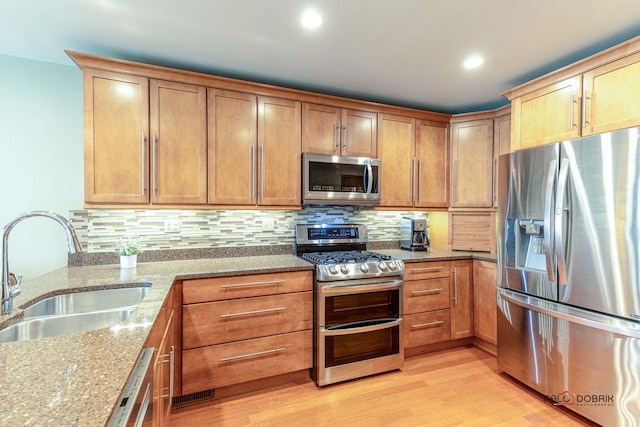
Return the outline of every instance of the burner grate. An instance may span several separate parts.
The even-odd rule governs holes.
[[[334,251],[330,252],[314,252],[302,254],[302,258],[308,261],[318,265],[354,263],[362,263],[372,261],[392,260],[391,256],[368,251]]]

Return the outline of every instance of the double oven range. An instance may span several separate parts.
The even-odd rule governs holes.
[[[402,367],[404,358],[402,342],[402,290],[404,270],[404,263],[389,256],[366,250],[367,232],[365,225],[339,224],[323,225],[297,225],[295,250],[297,255],[315,265],[314,292],[314,360],[312,375],[315,382],[320,386],[387,371]]]

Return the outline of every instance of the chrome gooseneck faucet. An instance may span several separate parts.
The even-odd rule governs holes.
[[[70,254],[83,251],[82,246],[79,241],[74,228],[69,220],[56,213],[48,211],[30,211],[24,213],[13,219],[3,226],[2,233],[2,304],[0,314],[5,314],[10,313],[13,309],[13,296],[20,292],[20,286],[21,278],[18,280],[16,285],[12,285],[8,261],[8,241],[10,233],[14,226],[23,220],[30,217],[46,217],[55,221],[63,227],[67,235],[67,241]]]

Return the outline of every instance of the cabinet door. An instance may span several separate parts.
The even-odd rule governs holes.
[[[262,205],[285,206],[301,206],[301,102],[265,97],[258,97],[258,103],[258,170],[259,176],[258,203]]]
[[[342,133],[342,155],[350,156],[373,157],[377,157],[377,113],[371,112],[344,109],[342,113],[341,123],[343,128]]]
[[[593,70],[584,74],[583,79],[585,104],[583,136],[636,126],[640,125],[640,105],[638,101],[640,94],[640,52]]]
[[[149,183],[148,166],[149,155],[148,144],[149,116],[149,90],[147,78],[125,75],[104,71],[86,69],[83,74],[84,84],[84,153],[85,175],[85,202],[90,203],[149,203],[148,187]]]
[[[484,261],[476,260],[473,263],[474,307],[474,335],[492,344],[497,345],[497,308],[496,303],[497,281],[497,270],[496,263]]]
[[[207,145],[206,122],[206,89],[203,87],[156,80],[150,80],[151,149],[152,156],[151,167],[151,202],[156,203],[195,204],[207,204],[207,164],[206,153]]]
[[[333,154],[339,155],[341,146],[340,138],[341,134],[341,108],[314,104],[302,103],[302,124],[303,128],[302,139],[302,152]]]
[[[257,153],[257,97],[249,94],[209,88],[208,93],[208,194],[209,204],[232,205],[255,205]]]
[[[378,129],[378,155],[381,160],[381,206],[406,207],[412,207],[415,199],[415,161],[414,157],[415,133],[415,119],[406,117],[381,114]]]
[[[494,155],[493,178],[493,184],[494,188],[493,193],[493,207],[498,207],[498,178],[499,174],[498,169],[499,162],[498,160],[499,156],[510,153],[511,151],[511,117],[509,113],[505,115],[499,116],[494,119]]]
[[[520,149],[532,147],[574,138],[580,136],[580,115],[581,77],[574,77],[514,99],[512,103],[514,131],[512,136],[514,149]]]
[[[473,336],[473,315],[472,260],[464,260],[462,261],[451,261],[451,268],[450,283],[451,307],[450,311],[451,317],[451,340],[469,337]]]
[[[416,180],[417,184],[415,207],[448,207],[449,169],[449,155],[448,124],[419,120],[416,124],[416,143],[417,175]]]
[[[485,119],[466,122],[454,123],[452,127],[452,177],[451,181],[452,193],[452,207],[466,208],[471,207],[493,207],[493,119]]]

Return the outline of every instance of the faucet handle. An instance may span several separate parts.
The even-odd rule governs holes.
[[[12,296],[14,296],[19,295],[21,291],[21,287],[20,286],[23,279],[23,275],[19,274],[16,276],[15,274],[11,273],[10,274],[10,286],[9,288]]]

